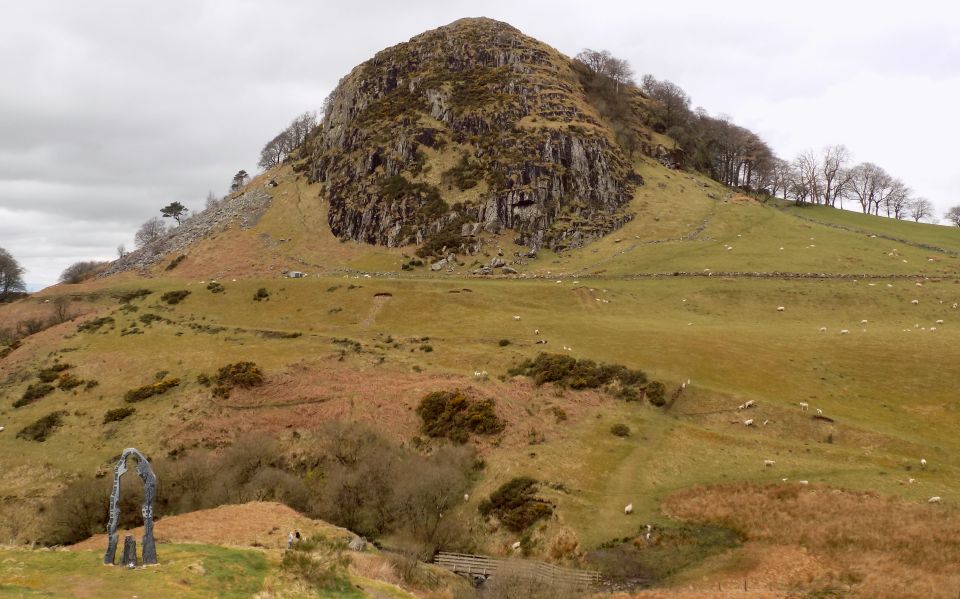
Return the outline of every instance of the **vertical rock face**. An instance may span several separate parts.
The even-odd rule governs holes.
[[[382,51],[343,78],[328,100],[323,121],[304,149],[309,177],[324,183],[331,229],[341,238],[394,246],[417,243],[427,252],[460,245],[465,224],[491,232],[512,230],[521,244],[559,248],[574,246],[617,228],[632,217],[624,209],[638,180],[609,131],[589,104],[568,59],[508,25],[488,19],[464,19]]]

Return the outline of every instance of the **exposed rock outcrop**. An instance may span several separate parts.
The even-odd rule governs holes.
[[[488,19],[463,19],[382,51],[343,78],[328,100],[323,122],[301,153],[310,179],[323,182],[331,229],[340,238],[393,246],[418,243],[421,255],[438,255],[472,242],[479,232],[515,231],[517,241],[532,248],[576,246],[621,226],[633,216],[624,209],[640,179],[633,172],[610,131],[587,101],[569,59],[506,24]]]

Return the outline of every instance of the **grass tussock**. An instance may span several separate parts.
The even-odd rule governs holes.
[[[829,567],[807,580],[796,581],[805,591],[815,593],[824,589],[845,587],[851,590],[846,596],[881,598],[906,597],[940,597],[944,588],[960,589],[960,512],[953,508],[937,504],[915,503],[870,492],[843,491],[820,486],[780,485],[759,486],[742,483],[684,490],[667,498],[662,507],[669,515],[689,521],[724,526],[738,531],[746,540],[779,545],[799,546],[821,558]],[[907,584],[911,581],[923,581],[922,586]]]

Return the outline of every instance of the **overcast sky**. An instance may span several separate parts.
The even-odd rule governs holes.
[[[120,243],[132,248],[135,229],[171,200],[199,210],[208,191],[225,194],[232,175],[241,168],[254,172],[260,147],[301,111],[317,108],[342,75],[383,48],[465,16],[486,16],[507,22],[571,56],[584,47],[605,48],[630,61],[638,75],[647,73],[679,83],[710,114],[725,114],[758,133],[783,157],[836,142],[846,144],[857,160],[877,163],[937,204],[938,213],[960,202],[960,169],[954,148],[960,135],[960,11],[952,2],[820,1],[790,2],[714,1],[534,2],[388,1],[83,1],[6,0],[0,4],[0,243],[27,268],[26,280],[32,289],[52,284],[65,266],[77,260],[112,259]]]

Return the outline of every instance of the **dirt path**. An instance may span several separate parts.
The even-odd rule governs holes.
[[[360,325],[362,329],[369,329],[375,322],[376,317],[383,307],[392,297],[391,295],[379,294],[374,296],[371,308],[367,316],[361,321]]]

